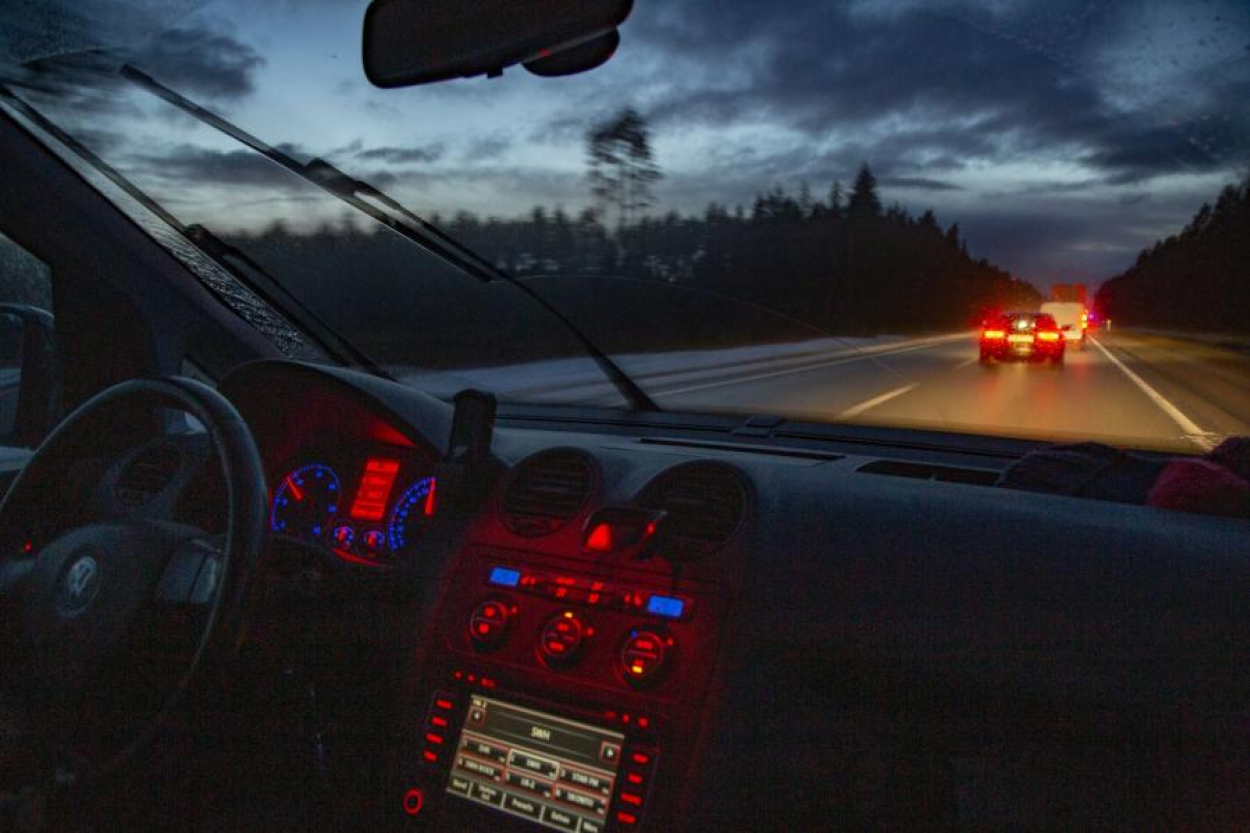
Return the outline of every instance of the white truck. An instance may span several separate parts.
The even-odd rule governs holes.
[[[1089,320],[1088,310],[1084,304],[1076,301],[1048,301],[1041,305],[1040,312],[1050,314],[1063,332],[1065,343],[1069,345],[1075,344],[1079,349],[1085,349]]]

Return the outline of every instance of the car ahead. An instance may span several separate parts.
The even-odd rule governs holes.
[[[1088,309],[1083,303],[1076,301],[1052,301],[1041,304],[1040,311],[1053,317],[1059,326],[1065,342],[1073,342],[1078,349],[1085,349],[1087,335],[1090,323]]]
[[[1062,368],[1064,361],[1066,340],[1054,317],[1046,313],[1028,312],[1010,312],[990,321],[983,327],[980,337],[980,363],[989,367],[994,361],[1023,360],[1034,362],[1047,362],[1051,367]]]

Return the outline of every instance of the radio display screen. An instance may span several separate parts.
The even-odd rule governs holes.
[[[473,695],[466,714],[447,785],[450,794],[518,816],[550,828],[578,833],[599,833],[606,827],[607,811],[616,781],[624,740],[621,734],[485,697]]]

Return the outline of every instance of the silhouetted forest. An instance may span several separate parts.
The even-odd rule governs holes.
[[[712,204],[699,216],[645,216],[611,227],[600,210],[585,209],[573,217],[561,208],[534,207],[526,216],[512,219],[482,218],[463,211],[450,218],[430,217],[432,223],[518,277],[565,275],[564,287],[577,276],[615,276],[709,291],[758,305],[838,335],[869,335],[973,327],[985,308],[1036,307],[1041,298],[1033,286],[968,253],[956,223],[944,230],[931,210],[916,218],[897,205],[883,208],[871,170],[863,166],[847,198],[836,182],[826,200],[814,198],[806,187],[794,194],[778,188],[757,197],[750,209]],[[300,260],[337,275],[361,273],[366,231],[327,226],[308,236],[273,227],[254,237],[235,237],[235,241],[282,276],[292,250],[300,250]],[[393,271],[380,265],[377,252],[369,252],[370,274]]]
[[[1200,332],[1227,332],[1250,333],[1250,174],[1238,184],[1229,184],[1220,193],[1213,207],[1205,202],[1181,232],[1158,242],[1140,253],[1133,266],[1119,276],[1104,283],[1096,295],[1097,309],[1117,323]]]

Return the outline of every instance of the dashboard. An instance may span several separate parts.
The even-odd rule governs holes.
[[[239,368],[221,386],[252,427],[272,480],[271,531],[276,539],[316,550],[341,569],[404,589],[383,631],[393,683],[375,704],[383,739],[373,753],[380,818],[397,829],[633,830],[857,828],[869,824],[963,827],[1148,826],[1229,827],[1250,813],[1244,790],[1250,721],[1250,601],[1245,522],[988,487],[1020,450],[1001,445],[895,441],[866,435],[776,443],[742,421],[512,408],[486,433],[489,455],[458,454],[453,406],[375,377],[283,361],[265,361]]]

